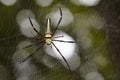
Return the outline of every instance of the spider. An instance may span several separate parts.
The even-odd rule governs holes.
[[[45,46],[50,45],[52,49],[52,44],[59,53],[65,62],[70,72],[71,72],[71,70],[69,64],[65,58],[62,54],[61,52],[54,43],[53,41],[61,42],[72,43],[77,43],[74,41],[70,41],[56,40],[52,39],[55,38],[63,37],[65,36],[61,36],[53,37],[57,30],[61,22],[63,14],[62,15],[62,10],[60,7],[60,18],[58,22],[56,27],[55,28],[53,32],[51,32],[51,26],[50,28],[51,24],[50,18],[47,18],[47,27],[45,35],[42,35],[34,26],[32,22],[30,17],[28,17],[31,25],[33,29],[40,37],[39,41],[40,39],[40,41],[34,44],[29,45],[24,48],[27,48],[33,46],[37,44],[41,44],[41,43],[45,45]],[[39,49],[41,49],[42,46],[39,47],[32,53],[28,56],[22,61],[20,63],[24,62],[29,58],[35,54]]]

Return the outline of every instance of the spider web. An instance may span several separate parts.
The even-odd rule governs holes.
[[[7,9],[4,5],[0,4],[0,26],[0,77],[4,80],[4,78],[7,80],[12,80],[16,78],[19,80],[20,77],[21,79],[26,80],[28,79],[33,80],[70,80],[71,76],[71,74],[66,71],[59,63],[56,59],[55,63],[56,69],[50,69],[41,63],[36,62],[33,64],[32,64],[28,62],[28,64],[22,64],[24,65],[28,65],[29,67],[28,71],[22,71],[22,70],[17,72],[17,70],[15,70],[15,67],[13,63],[12,62],[12,58],[16,50],[16,46],[22,41],[23,41],[27,38],[21,34],[18,24],[16,22],[16,16],[17,12],[21,9],[30,9],[36,14],[35,12],[37,11],[39,7],[37,6],[33,0],[29,1],[30,0],[20,0],[22,1],[18,1],[19,6],[15,5],[8,8]],[[98,10],[98,14],[99,14],[104,18],[106,19],[105,30],[105,34],[108,36],[106,36],[109,41],[111,50],[111,54],[108,54],[112,57],[114,64],[117,68],[119,71],[120,67],[119,63],[120,61],[120,35],[120,23],[119,25],[120,19],[120,1],[118,0],[112,1],[114,0],[100,0],[102,1],[98,4],[99,5],[94,7],[97,12]],[[116,75],[111,75],[108,77],[106,78],[113,80],[119,80],[119,78],[117,74],[120,74],[118,71]],[[79,9],[77,12],[77,10],[74,12],[78,13],[80,9],[76,5],[76,8],[73,4],[69,4],[75,8]],[[91,9],[82,8],[84,12],[85,9],[89,14],[90,10]],[[68,31],[71,35],[72,34],[70,29],[68,29]],[[22,75],[26,73],[27,77]],[[68,6],[69,2],[66,4],[64,5]],[[40,11],[44,10],[42,7]],[[5,76],[4,75],[2,77],[2,75],[2,71]],[[74,8],[68,7],[69,8],[73,9]],[[45,9],[46,13],[47,11],[47,9]],[[54,3],[58,3],[60,2],[56,2]],[[29,71],[31,71],[30,73],[29,75]],[[75,33],[74,31],[73,34]],[[18,74],[20,73],[21,75]],[[54,58],[53,60],[55,60]],[[5,78],[6,76],[7,78]],[[39,52],[38,53],[39,55]],[[21,77],[22,76],[24,77]]]

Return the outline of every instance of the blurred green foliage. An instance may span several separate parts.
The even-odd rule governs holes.
[[[28,38],[24,36],[20,33],[19,27],[16,21],[16,16],[19,11],[23,9],[28,9],[32,10],[35,14],[37,20],[42,27],[41,26],[42,31],[40,32],[44,33],[45,29],[44,27],[45,19],[45,15],[50,12],[53,7],[57,4],[61,4],[66,7],[69,8],[73,15],[80,13],[89,15],[89,13],[94,12],[94,7],[76,6],[69,1],[67,0],[54,0],[54,2],[48,7],[41,7],[35,4],[34,0],[19,0],[15,5],[11,6],[6,6],[0,3],[0,65],[2,65],[6,68],[8,73],[6,74],[10,75],[11,78],[8,79],[12,80],[17,76],[14,76],[14,67],[12,61],[12,57],[14,53],[16,50],[16,46],[22,41],[26,40]],[[117,80],[113,78],[109,79],[107,79],[107,77],[113,75],[111,74],[115,74],[115,69],[114,71],[115,66],[113,65],[114,61],[113,63],[111,56],[108,54],[110,54],[108,44],[109,44],[107,39],[106,38],[105,32],[104,29],[97,30],[94,28],[89,28],[90,33],[89,36],[92,42],[92,46],[88,49],[82,49],[82,47],[79,42],[78,44],[79,46],[79,52],[82,60],[80,61],[83,61],[81,65],[85,63],[87,61],[84,57],[85,54],[92,54],[94,59],[94,55],[101,55],[105,57],[108,61],[108,63],[106,67],[101,67],[98,62],[98,64],[97,66],[100,72],[103,73],[104,77],[106,77],[106,79],[104,80]],[[71,78],[71,74],[67,73],[65,69],[62,67],[59,68],[61,69],[50,70],[46,68],[48,67],[43,67],[42,68],[43,64],[41,64],[41,69],[45,69],[43,71],[45,70],[47,74],[43,76],[49,77],[47,78],[50,80],[70,80]],[[73,26],[67,25],[70,26],[68,30],[68,28],[60,28],[63,30],[67,32],[77,40],[79,40],[81,39],[77,37],[74,28],[75,23],[71,25]],[[93,50],[97,48],[99,48],[97,52]],[[90,51],[90,53],[87,53],[86,50]],[[75,29],[80,29],[78,28],[77,28]],[[80,72],[79,75],[81,75]],[[1,72],[0,74],[1,76]]]

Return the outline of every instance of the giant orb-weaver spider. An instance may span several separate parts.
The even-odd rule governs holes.
[[[34,26],[30,17],[28,17],[31,25],[33,29],[40,37],[39,41],[40,39],[40,41],[34,44],[29,45],[24,48],[27,48],[33,46],[36,44],[41,44],[41,43],[45,45],[45,46],[50,45],[52,49],[52,44],[59,53],[65,62],[70,72],[72,72],[70,68],[69,64],[65,57],[63,56],[61,52],[57,47],[53,41],[61,42],[70,43],[77,43],[74,41],[70,41],[58,40],[52,39],[54,38],[58,38],[63,37],[65,36],[61,36],[53,37],[57,30],[62,20],[62,16],[63,16],[61,7],[60,9],[60,18],[58,22],[56,27],[55,28],[53,32],[52,33],[51,29],[50,25],[51,26],[50,18],[47,18],[47,27],[45,35],[42,35]],[[42,46],[39,47],[32,53],[28,56],[22,61],[20,63],[24,62],[29,58],[35,54],[39,49],[41,49]]]

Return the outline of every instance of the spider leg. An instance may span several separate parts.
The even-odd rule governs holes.
[[[30,45],[23,47],[23,49],[31,47],[35,45],[36,44],[30,44]]]
[[[36,45],[42,42],[41,40],[40,42],[39,42],[32,44],[31,44],[27,46],[23,47],[23,49],[31,47]]]
[[[71,43],[78,43],[74,41],[69,41],[57,40],[51,40],[54,41],[60,42]]]
[[[63,14],[62,13],[62,9],[60,7],[60,18],[56,27],[54,31],[53,30],[53,35],[54,35],[60,24],[61,23]]]
[[[65,62],[66,63],[68,68],[71,73],[73,72],[71,70],[69,64],[65,58],[60,51],[52,41],[52,43],[53,45],[62,57]]]
[[[62,35],[58,36],[52,38],[56,38],[65,37]]]
[[[37,30],[34,26],[32,22],[30,17],[29,16],[29,20],[34,31],[40,35],[42,38],[43,36],[40,32],[39,34],[39,30],[38,32]]]
[[[38,48],[31,54],[23,60],[19,63],[21,63],[24,62],[32,56],[40,49],[41,49],[42,46]]]

